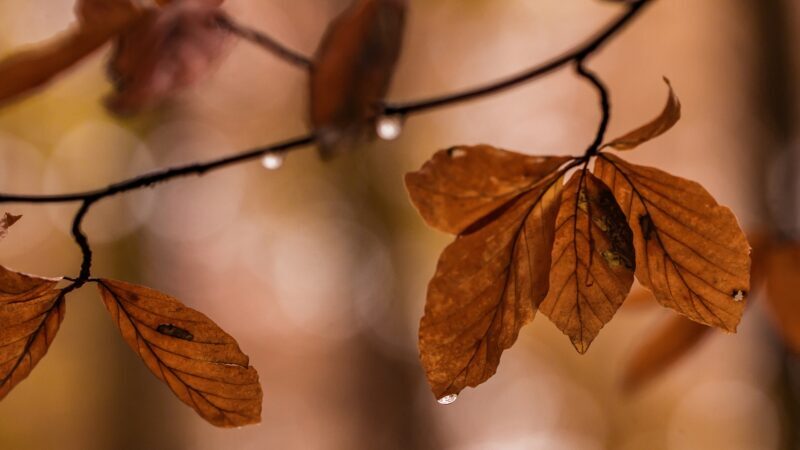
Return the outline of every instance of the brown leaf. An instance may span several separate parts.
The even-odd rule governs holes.
[[[260,422],[262,392],[256,370],[249,365],[249,359],[239,348],[237,342],[203,314],[187,307],[174,298],[146,287],[113,280],[103,279],[97,283],[104,302],[126,341],[157,377],[166,383],[179,399],[196,410],[199,415],[214,425],[222,427],[236,427]]]
[[[604,145],[604,147],[611,147],[617,150],[629,150],[638,147],[639,145],[663,134],[673,127],[679,120],[681,116],[681,104],[672,87],[668,79],[664,78],[669,90],[669,95],[667,103],[660,115],[652,121],[645,125],[618,138]]]
[[[7,212],[6,212],[4,216],[0,221],[0,239],[4,238],[7,234],[9,228],[23,217],[20,215],[13,215]]]
[[[421,359],[430,385],[437,398],[458,393],[467,386],[475,387],[490,378],[496,371],[502,352],[514,343],[522,326],[532,320],[537,306],[547,293],[550,252],[563,173],[558,172],[545,178],[516,197],[481,226],[458,237],[442,254],[435,274],[429,285],[425,313],[420,323],[419,342]]]
[[[698,322],[734,332],[741,318],[750,284],[750,247],[733,213],[727,208],[720,206],[703,187],[694,182],[670,175],[662,171],[629,163],[615,156],[603,153],[596,161],[595,172],[612,190],[628,220],[633,233],[637,264],[636,275],[639,281],[654,293],[660,303]]]
[[[470,147],[457,147],[437,152],[419,171],[406,174],[405,181],[411,200],[429,226],[448,233],[457,234],[504,205],[567,162],[571,157],[546,157],[532,156],[494,148],[486,145]]]
[[[699,344],[712,328],[689,320],[680,315],[673,315],[667,320],[657,326],[655,331],[649,333],[643,341],[638,344],[632,355],[625,365],[622,380],[624,388],[631,391],[637,390],[664,372]]]
[[[550,289],[539,309],[561,330],[568,336],[579,353],[585,353],[600,330],[614,315],[625,299],[633,283],[635,263],[631,231],[621,210],[608,187],[586,170],[576,171],[562,192],[561,203],[556,222],[555,241],[552,251],[552,266],[550,272]]]
[[[59,280],[41,278],[14,272],[0,266],[0,399],[4,398],[13,388],[29,375],[32,370],[46,353],[59,328],[65,312],[65,304],[60,289],[54,288]]]
[[[408,0],[354,0],[353,4],[330,24],[317,50],[310,78],[310,121],[320,140],[320,150],[323,157],[329,157],[335,151],[352,144],[364,131],[378,112],[378,105],[388,90],[400,52]]]
[[[106,99],[106,105],[114,112],[121,115],[132,114],[155,106],[176,92],[196,82],[211,70],[224,53],[226,39],[229,34],[220,23],[225,14],[211,2],[184,0],[171,2],[160,9],[148,9],[134,26],[116,40],[114,53],[109,63],[109,73],[116,91]]]
[[[786,242],[775,245],[767,257],[767,293],[768,307],[773,322],[789,348],[794,352],[800,353],[800,244],[793,242]]]

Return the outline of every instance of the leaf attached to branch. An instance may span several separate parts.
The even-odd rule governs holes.
[[[146,287],[113,280],[102,279],[97,283],[104,302],[126,342],[143,360],[152,373],[165,382],[180,400],[193,408],[202,417],[214,425],[222,427],[236,427],[260,422],[262,392],[256,370],[249,365],[249,359],[240,349],[236,341],[203,314],[187,307],[174,298]]]
[[[632,230],[637,263],[636,276],[641,283],[652,291],[659,302],[700,323],[734,332],[741,318],[750,284],[750,246],[733,213],[727,208],[720,206],[707,191],[698,184],[666,173],[662,171],[629,163],[613,155],[603,154],[596,161],[595,172],[612,190],[626,217]]]
[[[549,291],[539,309],[560,329],[568,336],[579,353],[585,353],[591,343],[605,324],[610,321],[629,293],[633,281],[636,262],[633,248],[631,231],[622,212],[609,188],[585,169],[574,173],[562,192],[560,208],[556,222],[555,241],[552,251]]]
[[[49,348],[59,328],[65,314],[65,305],[61,290],[55,287],[59,280],[36,277],[12,271],[0,266],[0,399],[4,398],[14,387],[27,377]]]
[[[353,143],[360,137],[379,111],[379,104],[387,93],[401,49],[407,4],[407,0],[354,0],[353,4],[330,24],[316,53],[310,77],[310,120],[319,137],[321,155],[327,157]]]
[[[468,149],[463,157],[486,162],[486,166],[474,165],[440,152],[420,172],[407,176],[412,199],[423,214],[433,201],[448,203],[444,208],[453,217],[436,216],[432,219],[447,229],[460,230],[468,226],[442,254],[435,274],[429,285],[425,313],[420,325],[419,340],[420,356],[431,388],[437,398],[458,394],[464,387],[480,385],[496,372],[502,352],[514,343],[522,326],[533,319],[537,306],[547,293],[550,251],[553,238],[555,218],[562,181],[562,172],[556,172],[563,158],[542,158],[542,164],[549,169],[529,167],[527,184],[518,176],[509,177],[508,159],[527,160],[524,155],[508,155],[504,152],[487,147]],[[458,176],[465,181],[472,178],[473,185],[496,183],[490,178],[497,177],[501,184],[514,180],[514,195],[509,191],[488,201],[462,202],[465,187],[438,178],[468,170]],[[477,217],[471,206],[477,207],[485,216]],[[497,169],[497,173],[488,171],[486,167]]]
[[[611,147],[617,150],[631,150],[648,141],[663,134],[673,127],[679,120],[681,116],[681,104],[672,87],[668,79],[664,78],[669,90],[669,95],[667,103],[660,115],[655,119],[647,124],[616,139],[614,139],[603,147]]]

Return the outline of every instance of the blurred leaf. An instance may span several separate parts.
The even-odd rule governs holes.
[[[608,143],[603,147],[611,147],[617,150],[628,150],[633,149],[646,142],[666,132],[674,126],[679,120],[681,116],[681,105],[668,79],[664,78],[669,90],[669,96],[666,106],[657,118],[645,125]]]
[[[596,161],[595,172],[612,190],[627,217],[633,233],[637,264],[636,275],[639,281],[653,292],[660,303],[698,322],[734,332],[741,318],[750,284],[750,247],[733,213],[727,208],[718,205],[711,195],[697,183],[673,176],[659,170],[629,163],[613,155],[603,154]]]
[[[179,90],[192,84],[207,74],[223,55],[228,32],[219,24],[225,14],[213,4],[217,2],[185,1],[170,2],[160,9],[148,9],[133,27],[119,37],[115,42],[114,52],[108,67],[109,75],[116,91],[106,99],[106,104],[111,111],[121,115],[132,114],[157,105]]]
[[[528,190],[537,182],[568,161],[571,157],[543,157],[526,155],[499,149],[484,145],[470,147],[457,147],[437,152],[419,171],[406,174],[405,181],[411,200],[429,226],[448,233],[457,234],[504,205],[521,193]]]
[[[456,238],[443,252],[435,274],[429,285],[425,313],[420,325],[419,343],[421,359],[430,385],[437,398],[459,393],[465,387],[479,385],[495,374],[502,352],[514,343],[522,326],[532,320],[537,306],[547,292],[550,253],[563,174],[559,172],[545,176],[545,169],[531,167],[526,188],[519,179],[517,194],[497,209],[484,208],[486,215]],[[461,228],[452,224],[467,223],[456,216],[465,210],[459,207],[458,184],[447,184],[430,173],[426,176],[417,173],[408,175],[406,180],[414,180],[416,189],[432,191],[443,188],[441,200],[450,199],[457,204],[446,206],[456,217],[442,219],[449,228]],[[496,175],[481,165],[463,164],[460,157],[452,158],[445,153],[438,153],[423,171],[436,167],[441,170],[436,172],[444,176],[458,172],[456,168],[442,167],[449,163],[475,172],[462,174],[464,178],[491,178]],[[509,174],[504,163],[507,158],[526,159],[523,155],[510,156],[503,152],[487,147],[469,149],[464,157],[487,161],[487,167],[501,168],[496,176],[501,179]],[[553,163],[556,158],[545,158],[543,163],[552,173],[560,164]],[[421,197],[411,197],[422,211],[417,200],[430,201]],[[419,184],[426,178],[430,185]]]
[[[583,170],[574,173],[562,192],[560,207],[556,224],[548,293],[539,309],[561,330],[568,336],[579,353],[585,353],[591,343],[605,324],[610,321],[629,293],[634,277],[635,260],[631,231],[622,212],[609,188],[587,171]]]
[[[46,353],[59,328],[65,312],[65,304],[60,289],[54,288],[59,279],[47,279],[14,272],[0,266],[0,399],[4,398],[14,387],[27,377],[36,365]]]
[[[310,79],[310,120],[319,137],[321,154],[327,158],[334,152],[352,144],[364,131],[377,114],[379,104],[388,90],[401,49],[407,4],[407,0],[354,0],[353,4],[330,24],[317,51]]]
[[[0,221],[0,239],[4,238],[7,234],[9,228],[23,217],[20,215],[13,215],[7,212],[6,212],[4,216]]]
[[[174,298],[148,288],[114,280],[102,279],[97,283],[104,302],[125,340],[158,378],[165,382],[180,400],[193,408],[202,417],[214,425],[222,427],[236,427],[260,422],[262,392],[256,370],[249,365],[249,359],[240,349],[236,341],[203,314],[187,307]]]
[[[789,348],[796,353],[800,353],[800,244],[793,242],[783,242],[774,246],[767,258],[767,280],[768,308],[774,323]]]
[[[654,330],[646,335],[642,342],[638,344],[632,355],[625,365],[622,380],[624,388],[631,391],[637,390],[663,373],[697,346],[709,332],[712,328],[687,319],[678,315],[672,315]]]

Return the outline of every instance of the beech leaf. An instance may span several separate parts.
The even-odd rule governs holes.
[[[97,283],[103,300],[126,342],[141,358],[154,375],[166,383],[178,398],[215,426],[236,427],[260,422],[262,392],[256,370],[249,365],[249,359],[240,349],[236,341],[202,313],[187,307],[174,298],[149,288],[114,280],[102,279]]]
[[[401,49],[407,4],[407,0],[355,0],[352,4],[330,24],[317,50],[310,78],[310,121],[320,140],[320,150],[323,157],[330,157],[336,151],[353,144],[378,113],[379,104],[387,93]]]
[[[671,308],[697,322],[734,332],[741,318],[750,286],[750,246],[734,215],[729,209],[719,205],[707,191],[697,183],[671,175],[659,170],[629,163],[613,155],[601,154],[595,164],[595,174],[610,187],[627,218],[632,231],[637,262],[636,277],[646,287],[651,290],[662,305]]]
[[[687,319],[679,315],[673,315],[664,322],[660,324],[639,343],[626,363],[622,378],[623,386],[626,390],[633,391],[637,390],[663,373],[692,350],[695,349],[712,328]]]
[[[4,238],[7,234],[9,228],[23,217],[20,215],[13,215],[7,212],[6,212],[4,216],[0,221],[0,239]]]
[[[800,291],[800,245],[793,242],[776,244],[767,257],[767,289],[769,308],[773,322],[789,348],[796,353],[800,353],[800,302],[798,298]]]
[[[211,71],[224,52],[226,39],[230,34],[219,24],[225,14],[215,5],[219,2],[182,0],[170,2],[160,9],[152,8],[147,10],[137,23],[115,41],[114,53],[108,65],[109,76],[114,84],[115,91],[106,100],[106,104],[111,111],[121,115],[132,114],[157,105],[179,90],[196,82]]]
[[[526,155],[483,145],[469,147],[455,147],[437,152],[420,170],[406,175],[405,182],[411,200],[429,226],[448,233],[458,234],[481,219],[502,206],[566,163],[570,157],[543,157]]]
[[[14,387],[27,377],[49,348],[59,328],[65,314],[65,303],[60,289],[54,288],[59,280],[42,278],[15,272],[0,266],[0,399],[4,398]]]
[[[591,343],[605,324],[610,321],[629,293],[633,281],[636,262],[633,248],[631,231],[622,212],[609,188],[585,169],[574,173],[562,192],[552,252],[548,295],[540,306],[540,310],[561,330],[568,336],[579,353],[585,353]]]
[[[420,323],[419,342],[421,360],[434,395],[439,398],[458,393],[465,387],[480,385],[496,372],[502,352],[514,343],[522,326],[533,319],[537,306],[547,293],[549,261],[562,176],[560,172],[549,175],[520,194],[485,220],[482,226],[458,236],[443,252],[435,274],[429,285],[425,313]]]
[[[669,80],[665,77],[664,80],[669,89],[669,96],[665,107],[659,116],[652,121],[643,126],[609,142],[603,147],[611,147],[617,150],[631,150],[648,141],[663,134],[673,127],[679,120],[681,116],[681,105],[679,100],[675,93]]]

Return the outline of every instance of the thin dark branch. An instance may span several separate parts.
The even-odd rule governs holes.
[[[263,48],[289,63],[308,70],[313,64],[311,59],[299,53],[284,46],[280,42],[260,31],[238,23],[228,16],[225,16],[219,19],[219,25],[236,35]]]
[[[94,202],[98,201],[99,197],[95,199],[88,199],[84,201],[74,218],[71,231],[74,239],[80,248],[82,253],[82,260],[80,273],[78,277],[68,289],[72,290],[79,288],[88,280],[91,275],[92,255],[92,251],[87,237],[81,228],[83,220]]]
[[[598,153],[599,149],[603,142],[610,119],[610,103],[608,89],[599,78],[596,74],[585,67],[583,59],[579,59],[574,66],[577,74],[583,78],[588,80],[595,88],[599,94],[601,110],[602,115],[599,127],[594,140],[585,152],[584,157],[587,160]]]
[[[383,110],[385,115],[399,115],[415,113],[462,102],[493,94],[532,80],[561,68],[570,62],[582,60],[596,51],[610,38],[618,32],[636,16],[651,0],[641,0],[629,4],[627,11],[586,42],[570,51],[545,63],[531,68],[517,75],[485,86],[472,89],[459,93],[417,101],[393,104],[389,103],[384,104]]]
[[[245,161],[256,159],[270,153],[279,153],[291,151],[315,143],[316,137],[311,134],[290,140],[203,163],[196,163],[166,169],[146,174],[114,184],[102,189],[90,191],[56,195],[0,195],[0,203],[63,203],[83,201],[93,203],[101,199],[115,195],[164,182],[175,178],[193,175],[197,176]]]

